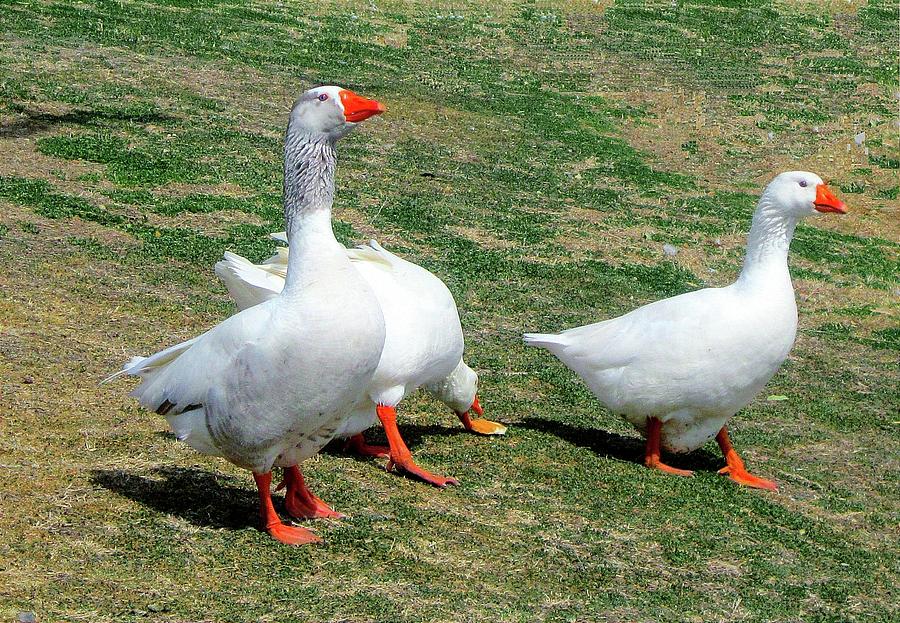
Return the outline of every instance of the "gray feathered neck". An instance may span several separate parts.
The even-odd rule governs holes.
[[[326,135],[292,131],[289,127],[285,142],[284,187],[284,209],[288,235],[293,230],[296,219],[306,213],[321,210],[330,210],[333,202],[334,190],[334,177],[336,165],[336,153],[334,139]]]

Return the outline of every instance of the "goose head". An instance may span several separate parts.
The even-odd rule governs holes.
[[[456,368],[446,380],[438,393],[438,397],[455,412],[467,430],[484,435],[500,435],[505,434],[507,427],[499,423],[488,420],[482,418],[484,412],[477,395],[478,383],[478,374],[461,360]],[[474,412],[479,417],[475,419],[470,418],[470,412]]]
[[[459,415],[466,413],[472,409],[479,415],[483,414],[477,399],[478,375],[461,359],[459,364],[445,380],[437,394],[438,398]]]
[[[763,195],[771,207],[784,215],[797,219],[806,217],[819,212],[831,212],[843,214],[847,212],[846,204],[837,197],[820,177],[813,173],[802,171],[791,171],[780,174],[773,179],[766,188]]]
[[[323,86],[308,90],[295,101],[292,109],[288,126],[288,133],[304,134],[316,136],[324,136],[332,140],[336,140],[346,135],[360,122],[385,111],[385,107],[378,101],[360,96],[352,91],[336,86]]]

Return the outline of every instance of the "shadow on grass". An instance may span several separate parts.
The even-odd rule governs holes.
[[[124,497],[131,499],[160,512],[180,517],[198,526],[233,529],[242,529],[256,524],[258,511],[258,499],[251,480],[247,487],[239,487],[228,484],[225,478],[199,468],[162,466],[153,468],[149,472],[117,469],[92,470],[91,482]]]
[[[7,124],[0,125],[0,138],[22,138],[37,133],[46,131],[55,125],[63,124],[90,125],[97,121],[114,121],[136,123],[158,123],[162,124],[175,121],[175,117],[161,113],[146,111],[112,110],[94,110],[76,109],[66,113],[58,114],[34,111],[24,107],[18,107],[18,111],[26,117]]]
[[[471,434],[460,425],[449,424],[445,426],[437,425],[426,425],[407,423],[400,421],[397,425],[401,435],[409,449],[414,452],[417,447],[421,445],[422,441],[427,438],[455,436],[461,434]],[[321,452],[334,456],[355,456],[350,450],[345,450],[346,440],[337,439],[329,443]],[[387,445],[386,437],[380,424],[376,424],[364,433],[367,442],[374,445]],[[370,460],[365,457],[357,457],[363,460]]]
[[[605,458],[610,458],[643,465],[645,442],[643,438],[627,437],[613,432],[570,425],[559,421],[527,417],[514,426],[553,435],[574,445],[586,448]],[[669,465],[682,469],[709,471],[716,471],[724,465],[722,457],[703,449],[686,454],[664,454],[663,459]]]

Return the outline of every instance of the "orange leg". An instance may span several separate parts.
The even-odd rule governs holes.
[[[660,456],[661,452],[660,448],[661,440],[662,422],[658,419],[654,417],[649,417],[647,423],[647,441],[645,455],[645,465],[649,468],[654,469],[681,476],[689,477],[693,475],[693,472],[689,470],[683,470],[672,467],[662,462]]]
[[[282,523],[273,506],[270,490],[271,482],[271,472],[259,474],[254,472],[254,478],[257,485],[260,503],[260,514],[263,527],[271,536],[282,543],[296,545],[321,542],[320,538],[306,528],[289,526]]]
[[[506,433],[507,429],[505,425],[485,419],[471,419],[468,411],[464,412],[457,412],[457,415],[464,426],[468,431],[484,435],[502,435]],[[474,411],[478,416],[483,416],[483,410],[480,404],[476,395],[469,411]]]
[[[385,458],[389,458],[389,448],[385,446],[375,445],[368,444],[363,434],[359,433],[350,437],[345,445],[344,450],[353,452],[353,453],[364,457]]]
[[[394,407],[378,405],[376,409],[377,414],[384,428],[390,448],[390,456],[387,466],[389,472],[395,467],[400,471],[412,477],[441,488],[451,484],[457,485],[458,481],[454,478],[437,476],[419,467],[413,460],[411,453],[400,435],[396,422],[396,412]]]
[[[772,481],[757,477],[747,472],[744,463],[738,454],[734,449],[731,443],[727,432],[727,428],[723,426],[717,435],[716,439],[726,459],[726,467],[720,469],[718,473],[723,474],[727,474],[731,479],[739,484],[751,487],[777,491],[777,485]]]
[[[293,517],[297,519],[328,518],[342,518],[346,516],[332,509],[306,487],[303,476],[296,464],[295,465],[284,469],[284,477],[282,483],[278,484],[277,490],[286,487],[285,506],[288,513]]]

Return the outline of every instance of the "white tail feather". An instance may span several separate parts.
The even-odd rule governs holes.
[[[368,262],[379,265],[388,269],[393,269],[394,267],[391,261],[391,254],[385,250],[374,240],[370,240],[368,245],[363,245],[350,249],[346,250],[347,255],[351,262]]]
[[[132,357],[120,370],[101,381],[101,385],[123,375],[136,376],[144,376],[167,365],[176,359],[196,342],[197,338],[196,338],[174,345],[157,353],[148,357],[138,356]]]
[[[549,334],[527,333],[523,335],[523,339],[526,345],[551,350],[557,349],[566,345],[567,341],[564,337],[558,334]]]
[[[230,252],[225,252],[223,260],[217,262],[214,268],[216,274],[225,285],[240,311],[254,306],[279,294],[284,285],[284,278],[275,270],[267,270],[263,267],[257,266],[241,256]]]
[[[102,385],[124,375],[130,374],[130,370],[135,366],[139,365],[146,357],[136,356],[131,358],[128,362],[123,365],[122,369],[103,379],[99,384]]]

